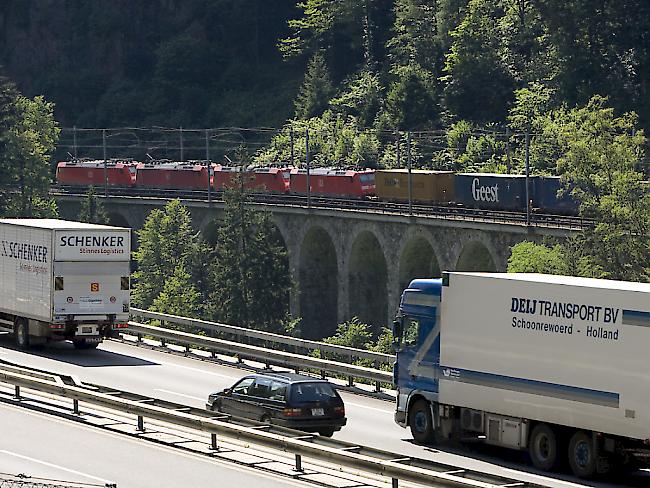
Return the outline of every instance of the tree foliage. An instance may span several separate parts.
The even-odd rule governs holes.
[[[109,220],[102,201],[98,199],[94,188],[92,185],[87,192],[86,197],[82,203],[78,219],[79,221],[98,224],[108,224]]]
[[[334,90],[332,85],[324,58],[320,53],[316,53],[310,60],[305,78],[296,99],[296,118],[306,119],[321,115],[328,106],[330,98],[334,95]]]
[[[551,261],[555,267],[559,261],[564,261],[563,269],[568,273],[591,277],[636,281],[650,281],[650,245],[647,237],[650,233],[650,194],[642,182],[643,175],[634,168],[643,155],[644,133],[637,129],[637,118],[632,114],[615,115],[614,110],[606,105],[607,100],[601,97],[593,97],[586,105],[574,108],[563,107],[547,114],[544,121],[538,120],[546,139],[538,141],[540,153],[557,154],[557,170],[565,184],[563,192],[569,192],[580,204],[580,215],[594,222],[591,226],[559,247],[548,248],[532,246],[523,246],[513,253],[512,269],[525,269],[529,266],[547,270]]]
[[[135,285],[133,289],[132,300],[135,305],[142,308],[149,308],[162,293],[168,280],[173,278],[177,282],[183,282],[185,274],[192,274],[188,270],[189,263],[197,263],[193,257],[199,248],[197,233],[192,230],[189,210],[181,204],[179,200],[173,200],[162,209],[156,209],[152,210],[146,220],[142,229],[137,232],[139,240],[139,246],[134,255],[138,268],[134,275]],[[173,284],[168,286],[177,286]]]
[[[256,212],[248,207],[248,198],[241,184],[225,192],[224,198],[226,206],[223,220],[219,222],[218,235],[214,258],[211,265],[214,286],[208,309],[210,315],[213,319],[242,326],[278,332],[283,330],[289,319],[289,295],[292,285],[288,265],[287,252],[267,213]]]
[[[14,85],[5,78],[0,78],[0,214],[12,217],[52,217],[57,215],[56,205],[49,195],[50,181],[50,157],[58,140],[59,130],[53,116],[53,105],[40,96],[30,99],[19,94]]]

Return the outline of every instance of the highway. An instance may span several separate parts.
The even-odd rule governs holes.
[[[233,464],[184,453],[177,450],[93,428],[18,407],[0,404],[1,433],[0,452],[0,472],[11,474],[21,473],[35,477],[103,485],[109,483],[117,483],[118,488],[166,488],[214,486],[216,481],[223,486],[253,486],[260,488],[291,486],[304,486],[304,484]]]
[[[56,344],[44,350],[27,353],[15,349],[10,338],[0,337],[0,359],[45,370],[76,376],[83,381],[99,384],[198,407],[204,406],[206,397],[210,392],[230,386],[248,371],[243,369],[216,364],[112,341],[104,343],[95,351],[77,351],[69,344]],[[558,488],[585,486],[570,475],[557,474],[550,478],[521,462],[521,456],[515,455],[504,461],[504,451],[491,452],[483,450],[438,450],[412,444],[410,433],[393,422],[393,403],[383,400],[342,392],[348,418],[348,425],[334,436],[341,439],[417,457],[427,458],[471,469],[495,473]],[[175,466],[197,464],[189,470],[197,477],[195,483],[174,483],[163,476],[165,483],[157,486],[206,486],[211,472],[210,462],[182,454],[177,454],[166,448],[139,447],[139,442],[131,439],[119,440],[115,435],[67,423],[38,416],[27,418],[11,406],[11,414],[5,416],[3,407],[2,424],[12,416],[18,417],[10,425],[24,425],[35,437],[40,432],[47,432],[47,437],[53,442],[78,436],[80,445],[97,443],[104,459],[109,456],[111,461],[97,464],[78,462],[76,456],[60,459],[42,458],[53,464],[73,459],[80,470],[104,479],[129,480],[124,486],[143,486],[142,466],[150,464],[152,471],[174,465],[174,473],[179,473]],[[4,466],[8,456],[19,466],[24,466],[24,458],[8,455],[3,450],[25,455],[37,442],[25,442],[17,436],[9,436],[11,447],[0,447],[0,463]],[[122,459],[123,451],[129,452],[124,461],[133,464],[132,480],[123,462],[113,463],[113,449],[106,448],[114,443],[115,455]],[[633,479],[635,486],[650,486],[650,478]],[[260,486],[273,486],[274,480],[266,478],[264,483],[256,481]],[[179,456],[179,461],[167,462],[167,456]],[[618,486],[601,482],[587,486]],[[245,471],[246,476],[258,477],[255,471]],[[90,455],[87,448],[80,453],[81,457]],[[99,440],[103,435],[108,437],[102,444]],[[285,484],[290,481],[285,478],[280,481]],[[231,468],[239,473],[242,468]],[[67,446],[78,444],[66,442]],[[141,463],[136,460],[143,456]]]

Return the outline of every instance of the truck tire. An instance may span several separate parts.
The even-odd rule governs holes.
[[[532,463],[537,468],[546,471],[550,471],[557,468],[559,459],[558,452],[558,442],[556,434],[550,426],[541,422],[535,426],[530,434],[528,450]]]
[[[568,456],[569,464],[574,475],[580,478],[587,478],[592,477],[596,473],[598,452],[594,445],[592,436],[583,431],[576,431],[569,442]]]
[[[24,350],[29,349],[30,346],[29,329],[27,320],[23,318],[19,318],[15,320],[14,331],[14,335],[16,344],[18,348]]]
[[[433,440],[434,435],[430,404],[426,400],[420,399],[413,403],[409,410],[409,426],[413,437],[416,443],[421,444],[425,444]]]
[[[73,340],[73,345],[76,349],[80,350],[95,349],[98,347],[99,343],[97,342],[88,342],[84,339],[76,339],[78,340]]]

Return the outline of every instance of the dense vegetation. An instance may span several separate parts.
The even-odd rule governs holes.
[[[248,197],[240,187],[227,192],[225,212],[222,220],[215,222],[217,242],[209,243],[193,230],[189,210],[177,200],[173,200],[163,208],[151,211],[142,229],[138,231],[139,246],[134,255],[138,268],[134,275],[133,301],[135,306],[166,313],[218,321],[277,332],[294,329],[297,324],[289,318],[289,294],[292,286],[286,251],[276,228],[272,225],[268,214],[252,210],[245,205]]]
[[[650,98],[647,93],[650,74],[650,4],[644,0],[617,2],[598,0],[303,0],[200,0],[143,2],[2,0],[0,7],[0,62],[27,96],[44,94],[56,104],[57,119],[65,126],[163,126],[167,127],[280,126],[290,116],[306,119],[330,109],[344,118],[353,117],[359,126],[408,130],[441,128],[463,119],[477,125],[504,124],[517,90],[538,83],[552,91],[551,107],[583,105],[594,95],[606,96],[616,112],[636,111],[644,128],[650,123]]]
[[[310,157],[313,165],[404,166],[407,153],[417,167],[522,173],[527,152],[532,172],[562,175],[568,190],[583,202],[580,215],[594,220],[594,227],[573,239],[515,245],[508,269],[650,281],[650,196],[639,181],[650,178],[644,131],[650,124],[650,3],[646,0],[333,0],[161,0],[148,2],[0,0],[0,72],[11,78],[0,77],[0,216],[53,216],[57,209],[48,196],[51,156],[59,137],[59,127],[274,127],[247,147],[243,135],[236,138],[232,159],[253,162],[305,161],[308,132]],[[229,194],[229,210],[218,226],[216,242],[205,242],[193,233],[188,211],[177,202],[152,212],[140,234],[134,301],[146,308],[299,333],[299,323],[288,319],[289,280],[285,252],[273,233],[267,217],[245,211],[243,194]],[[364,325],[352,320],[342,325],[331,341],[362,346],[370,341]],[[99,223],[107,218],[93,192],[83,206],[82,219]],[[140,132],[116,130],[137,141],[142,152],[179,143],[165,140],[140,141]],[[208,133],[196,132],[185,144],[203,158]],[[224,137],[212,132],[213,160],[223,156],[215,151]],[[253,275],[276,285],[260,287]]]

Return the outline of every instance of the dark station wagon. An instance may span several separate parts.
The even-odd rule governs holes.
[[[261,421],[310,432],[316,432],[325,436],[330,436],[346,424],[344,402],[332,384],[325,380],[318,380],[307,376],[291,373],[262,373],[247,375],[230,388],[210,394],[206,405],[207,409],[232,415]]]

